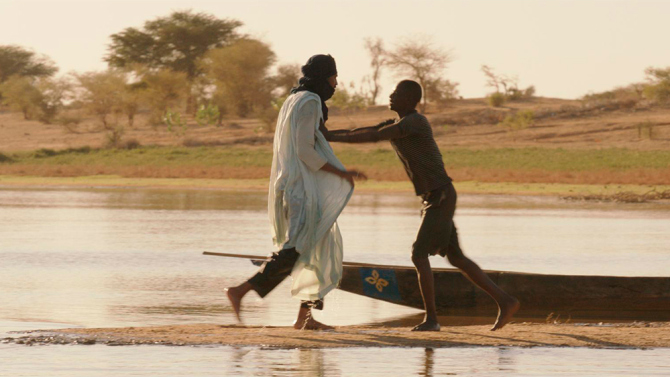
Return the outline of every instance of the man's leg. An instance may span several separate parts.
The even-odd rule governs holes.
[[[432,254],[436,254],[438,250],[437,246],[439,240],[437,236],[443,233],[441,228],[443,217],[441,205],[444,200],[444,195],[439,190],[429,195],[424,197],[422,212],[422,222],[418,232],[416,241],[413,245],[412,254],[412,261],[416,269],[419,284],[426,312],[425,317],[423,322],[412,329],[412,331],[439,331],[440,327],[437,317],[435,298],[434,277],[428,257]]]
[[[241,299],[252,289],[256,291],[260,297],[264,297],[285,279],[291,272],[295,263],[300,255],[294,248],[280,250],[272,254],[264,263],[256,274],[247,281],[238,286],[225,289],[236,316],[240,320]]]
[[[497,303],[499,310],[497,319],[491,330],[494,331],[502,328],[509,322],[514,314],[518,311],[520,304],[518,300],[505,292],[489,278],[477,264],[464,255],[459,245],[457,231],[453,225],[450,244],[445,250],[441,250],[442,255],[446,254],[446,257],[449,263],[460,270],[470,281],[490,295]]]
[[[425,317],[423,322],[412,329],[412,331],[439,331],[440,327],[437,316],[435,301],[434,281],[433,274],[428,257],[427,255],[413,255],[412,260],[415,266],[417,273],[421,292],[425,309]]]
[[[302,302],[299,310],[298,317],[294,323],[294,328],[300,330],[329,330],[334,329],[334,327],[326,325],[320,322],[316,321],[312,315],[312,309],[317,309],[321,310],[323,307],[323,303],[322,299],[317,301],[308,301]]]

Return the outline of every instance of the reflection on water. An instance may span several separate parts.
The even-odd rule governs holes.
[[[222,289],[247,279],[256,269],[247,261],[201,256],[203,250],[264,255],[272,250],[264,193],[244,192],[148,190],[0,190],[0,332],[41,328],[84,326],[139,326],[182,323],[235,323]],[[626,205],[563,202],[553,198],[460,195],[456,219],[464,251],[484,268],[541,273],[668,276],[667,247],[670,242],[670,204]],[[302,375],[355,375],[364,364],[366,373],[406,371],[403,375],[443,375],[447,373],[491,375],[530,363],[535,369],[561,365],[555,354],[566,356],[575,350],[460,349],[416,350],[276,350],[219,348],[215,349],[174,349],[142,348],[150,363],[146,365],[132,350],[95,347],[87,348],[28,348],[2,345],[0,359],[11,349],[16,374],[25,368],[27,375],[84,375],[88,372],[122,367],[114,358],[128,359],[127,374],[147,375],[171,361],[170,375],[186,375],[197,360],[198,373]],[[409,266],[409,252],[420,220],[418,199],[409,194],[356,194],[339,220],[345,243],[345,260]],[[325,311],[316,314],[319,320],[336,325],[384,322],[419,312],[415,310],[336,291],[327,296]],[[250,294],[244,303],[244,319],[246,324],[290,325],[299,306],[290,296],[286,281],[264,300]],[[651,354],[634,351],[603,351],[602,357],[617,361],[616,352],[629,352],[642,359]],[[54,368],[34,370],[29,361],[41,357]],[[587,366],[601,365],[599,357],[588,356]],[[91,367],[75,371],[66,365],[82,365],[90,363]],[[547,365],[533,364],[538,354]],[[446,261],[433,259],[435,266],[446,266]]]
[[[284,376],[312,377],[349,376],[493,376],[527,375],[532,376],[667,376],[670,366],[670,349],[638,350],[612,350],[577,348],[456,348],[438,349],[402,348],[298,349],[272,349],[237,347],[173,347],[151,346],[118,347],[98,346],[56,346],[34,347],[0,345],[0,376],[49,376],[88,377],[118,375],[149,376],[163,375],[178,376]]]

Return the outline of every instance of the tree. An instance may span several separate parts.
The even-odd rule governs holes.
[[[122,72],[109,70],[104,72],[90,72],[82,74],[74,74],[75,78],[78,80],[80,89],[79,98],[87,111],[99,118],[102,124],[105,129],[111,129],[107,118],[110,114],[121,111],[122,99],[123,94],[126,89],[126,76]]]
[[[244,38],[227,47],[213,50],[206,55],[202,62],[203,66],[216,88],[213,98],[219,108],[233,112],[243,117],[271,106],[271,93],[273,89],[272,81],[268,74],[269,69],[274,63],[277,57],[267,44],[254,39]]]
[[[26,119],[31,119],[36,118],[45,123],[51,123],[62,107],[64,101],[69,93],[70,85],[65,79],[52,79],[46,78],[36,79],[28,77],[17,76],[13,76],[0,85],[0,92],[4,97],[3,102],[16,111],[21,111]]]
[[[487,78],[487,86],[495,89],[495,92],[488,96],[489,102],[492,106],[497,107],[501,105],[506,101],[515,101],[533,97],[535,93],[535,87],[531,85],[524,90],[518,89],[518,77],[516,76],[500,75],[495,73],[492,67],[484,65],[480,68]],[[503,88],[503,92],[499,91],[501,86]]]
[[[37,80],[37,87],[41,94],[41,99],[39,103],[39,120],[47,124],[51,123],[62,109],[66,101],[69,100],[72,88],[71,82],[66,78],[58,78],[54,79],[50,78],[42,78]]]
[[[648,82],[650,82],[644,90],[644,94],[649,98],[661,102],[666,102],[670,101],[670,67],[666,68],[656,68],[650,67],[645,70]]]
[[[424,89],[429,81],[439,78],[448,65],[453,59],[452,53],[433,46],[432,39],[424,37],[416,37],[412,39],[405,39],[398,43],[392,51],[387,52],[387,65],[396,71],[397,75],[409,76],[417,81]],[[429,100],[428,96],[424,92],[422,110],[425,111],[426,104]]]
[[[365,95],[359,91],[356,90],[355,84],[351,82],[348,89],[343,85],[335,92],[333,96],[328,102],[329,102],[330,107],[348,111],[364,109],[367,105],[368,101]]]
[[[135,85],[136,90],[141,90],[141,96],[143,101],[149,108],[151,112],[151,116],[150,121],[153,125],[157,125],[163,122],[163,118],[168,110],[177,111],[183,107],[185,98],[187,97],[188,83],[187,75],[182,72],[175,72],[169,69],[161,69],[156,71],[152,70],[145,71],[140,74],[141,82]]]
[[[126,84],[125,88],[121,94],[120,104],[119,107],[119,111],[126,116],[129,128],[134,126],[134,116],[138,113],[142,98],[144,88],[142,83],[135,83],[133,84]]]
[[[104,59],[112,67],[125,68],[130,66],[134,63],[138,63],[152,69],[168,69],[185,74],[190,84],[203,72],[197,62],[210,50],[226,46],[238,38],[236,29],[243,24],[236,20],[219,19],[210,14],[187,11],[178,11],[168,16],[145,22],[143,29],[129,28],[111,36],[112,41],[107,55]],[[189,92],[188,104],[194,110],[193,99]]]
[[[56,73],[58,69],[52,61],[47,56],[39,56],[34,53],[19,46],[7,45],[2,45],[0,48],[0,83],[4,82],[14,75],[25,77],[49,77]]]
[[[502,92],[505,96],[509,96],[512,90],[518,90],[518,77],[514,76],[498,75],[493,72],[493,68],[486,65],[482,65],[481,69],[487,78],[487,86],[495,88],[495,92],[499,93],[501,85],[503,88],[503,92]]]
[[[283,64],[278,66],[276,75],[274,77],[274,83],[277,89],[281,90],[280,91],[279,97],[283,97],[288,95],[293,87],[296,87],[301,76],[301,66],[296,63],[292,64]]]
[[[8,79],[0,85],[0,95],[2,95],[3,103],[8,106],[13,110],[22,112],[25,120],[30,119],[38,113],[39,109],[39,105],[42,97],[32,78],[15,75]]]
[[[365,80],[370,87],[369,92],[369,101],[371,105],[375,105],[378,96],[381,89],[381,86],[379,82],[383,68],[387,62],[387,56],[384,48],[382,39],[378,37],[374,38],[366,38],[364,41],[364,46],[370,57],[370,65],[372,72]]]
[[[424,91],[431,100],[433,102],[443,105],[452,100],[456,99],[458,96],[458,83],[454,83],[449,80],[441,78],[435,78],[427,81],[424,88]]]

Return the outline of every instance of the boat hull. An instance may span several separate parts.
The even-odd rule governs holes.
[[[576,320],[670,321],[670,277],[630,277],[538,274],[496,271],[485,271],[492,280],[505,291],[519,299],[522,307],[514,318]],[[343,262],[343,278],[338,288],[344,291],[388,302],[420,309],[424,308],[416,273],[412,267]],[[497,307],[493,299],[473,284],[456,269],[444,268],[434,268],[434,275],[437,312],[442,316],[493,317],[497,314]],[[266,257],[247,255],[204,252],[210,255],[250,259],[252,263],[260,265]]]
[[[517,318],[540,318],[585,319],[596,320],[600,319],[670,321],[670,278],[658,277],[626,277],[531,274],[495,271],[486,274],[505,291],[519,299],[522,305]],[[340,289],[349,292],[401,305],[424,309],[415,270],[410,268],[389,268],[366,266],[345,266]],[[434,272],[437,314],[447,316],[495,316],[498,309],[493,299],[473,284],[457,270],[442,269]]]

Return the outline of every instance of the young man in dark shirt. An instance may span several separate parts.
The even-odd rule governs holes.
[[[329,141],[353,143],[375,142],[389,139],[414,186],[416,194],[423,198],[422,221],[412,252],[412,260],[416,268],[426,313],[424,322],[414,327],[413,331],[440,331],[436,310],[433,275],[428,257],[437,254],[447,258],[450,264],[458,268],[476,285],[485,291],[497,302],[499,309],[498,317],[491,330],[498,330],[507,324],[520,307],[519,301],[502,290],[482,271],[480,267],[462,253],[453,219],[456,206],[456,192],[444,167],[442,156],[433,136],[431,127],[427,119],[415,110],[422,96],[420,85],[414,81],[406,80],[399,83],[390,97],[390,109],[398,113],[400,120],[396,121],[390,120],[376,126],[347,130],[326,131],[326,137]]]

